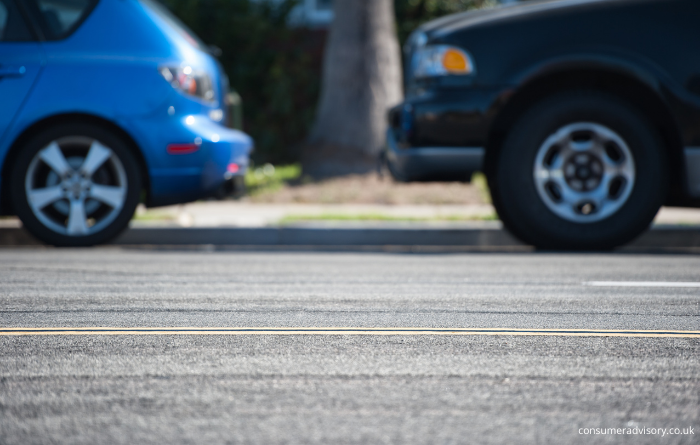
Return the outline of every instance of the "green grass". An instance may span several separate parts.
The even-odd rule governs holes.
[[[315,221],[379,221],[402,222],[430,222],[453,221],[457,222],[462,221],[492,221],[499,220],[495,214],[467,216],[459,215],[450,215],[434,217],[412,217],[394,216],[382,214],[320,214],[316,215],[290,215],[286,216],[279,221],[279,224],[290,224],[298,222]]]
[[[487,181],[486,177],[482,172],[477,172],[472,175],[471,181],[474,186],[478,189],[482,199],[486,203],[492,203]]]
[[[250,169],[246,172],[245,181],[248,194],[252,196],[275,191],[280,189],[287,182],[297,180],[301,177],[301,165],[297,164],[274,166],[270,164],[266,164],[257,168]]]
[[[138,213],[134,214],[133,220],[142,221],[173,221],[177,219],[175,215],[160,212],[156,211],[146,211],[146,212],[139,214]]]

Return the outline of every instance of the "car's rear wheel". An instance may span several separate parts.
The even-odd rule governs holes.
[[[139,166],[125,142],[111,131],[95,125],[76,123],[55,126],[48,128],[29,140],[21,150],[12,169],[11,190],[14,208],[26,228],[35,236],[46,243],[58,246],[87,246],[107,242],[123,231],[132,217],[140,197],[141,185]]]
[[[578,91],[551,97],[531,108],[514,125],[505,140],[490,182],[495,206],[506,227],[525,242],[542,248],[565,249],[608,249],[628,242],[643,232],[650,224],[665,198],[667,183],[666,161],[658,134],[642,115],[629,105],[615,97],[591,91]]]

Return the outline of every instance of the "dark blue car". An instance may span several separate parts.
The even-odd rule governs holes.
[[[468,179],[476,169],[486,173],[493,203],[505,228],[525,242],[545,249],[607,250],[631,241],[648,228],[662,205],[700,207],[700,0],[542,0],[524,2],[505,7],[453,14],[425,24],[413,33],[405,47],[406,100],[391,110],[386,154],[390,171],[399,180],[443,180]]]
[[[26,228],[42,241],[56,245],[91,245],[111,240],[126,227],[140,200],[150,207],[185,202],[209,195],[244,174],[253,145],[249,136],[227,126],[229,118],[225,103],[229,82],[210,50],[155,0],[0,0],[0,212],[18,215]]]

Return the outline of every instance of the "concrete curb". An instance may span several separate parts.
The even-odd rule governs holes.
[[[224,245],[295,246],[381,246],[385,245],[478,246],[516,246],[522,244],[505,231],[489,229],[381,228],[336,228],[283,227],[279,228],[183,228],[161,229],[131,229],[114,242],[119,245],[138,244],[199,245],[203,244]]]
[[[223,246],[248,249],[263,248],[283,249],[287,247],[292,249],[347,250],[449,251],[474,250],[531,250],[531,246],[526,246],[501,228],[441,228],[416,226],[409,228],[348,228],[328,227],[204,228],[131,228],[111,244],[117,246]],[[623,247],[621,251],[639,251],[650,250],[700,252],[700,227],[669,226],[653,228],[631,243]],[[22,228],[1,228],[0,233],[0,246],[36,246],[41,244]]]

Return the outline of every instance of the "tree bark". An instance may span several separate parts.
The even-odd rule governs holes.
[[[402,98],[402,76],[400,52],[395,27],[393,0],[334,0],[335,17],[330,29],[329,39],[325,51],[321,95],[316,118],[311,134],[302,154],[302,161],[305,173],[317,177],[340,175],[352,173],[364,173],[376,168],[379,153],[383,147],[387,125],[386,113],[389,107],[398,103]]]

